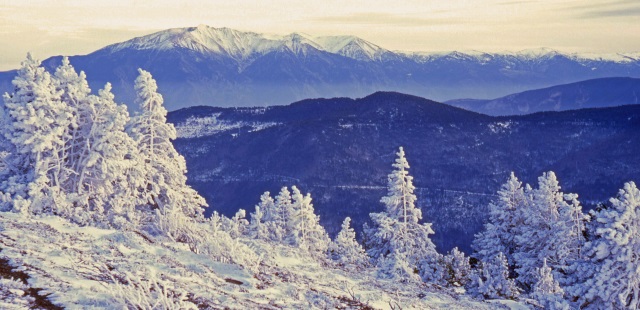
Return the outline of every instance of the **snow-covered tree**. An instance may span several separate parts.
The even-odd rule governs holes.
[[[315,215],[310,194],[303,195],[301,191],[295,186],[292,186],[293,196],[287,187],[283,187],[275,199],[271,198],[269,192],[265,192],[261,197],[261,201],[256,208],[256,212],[252,216],[252,222],[249,227],[252,235],[263,235],[265,239],[305,249],[313,253],[325,253],[329,245],[330,240],[325,230],[319,223],[319,217]]]
[[[288,234],[292,238],[290,243],[317,253],[325,253],[329,245],[330,240],[325,230],[319,223],[319,216],[314,213],[314,209],[311,203],[312,199],[310,194],[303,195],[296,186],[292,186],[293,195],[292,196],[293,201],[290,205],[288,222],[289,226]]]
[[[541,267],[541,263],[546,259],[548,265],[555,271],[559,271],[565,269],[571,261],[578,258],[577,247],[582,237],[573,226],[575,222],[574,218],[576,213],[582,214],[578,205],[568,204],[560,190],[559,182],[553,172],[547,172],[538,178],[538,188],[532,191],[528,199],[531,199],[530,207],[522,210],[524,221],[519,227],[515,238],[517,249],[513,256],[517,266],[518,282],[529,290],[535,282],[537,269]],[[577,217],[585,218],[581,214]],[[574,198],[573,194],[568,196]]]
[[[292,205],[291,194],[287,187],[282,187],[274,202],[267,191],[261,198],[261,204],[264,204],[265,215],[264,219],[267,230],[271,240],[281,242],[285,241],[289,230],[288,223]]]
[[[484,226],[484,230],[476,235],[473,245],[475,252],[474,256],[481,260],[486,260],[502,252],[511,263],[513,259],[513,254],[516,250],[517,246],[515,239],[516,234],[516,230],[520,228],[524,221],[522,214],[522,209],[528,207],[529,202],[526,198],[522,184],[512,172],[508,181],[504,183],[498,193],[498,199],[494,202],[490,203],[488,207],[489,213],[488,220]]]
[[[608,207],[604,208],[595,214],[592,234],[593,240],[586,243],[583,251],[584,259],[574,264],[575,282],[566,289],[571,295],[577,297],[581,308],[598,309],[640,309],[640,244],[640,191],[633,182],[627,182],[616,198],[611,199]]]
[[[59,204],[63,204],[66,198],[59,196],[64,194],[61,189],[61,175],[65,164],[64,155],[67,130],[72,121],[72,111],[61,99],[62,90],[57,89],[53,77],[29,54],[12,82],[14,87],[14,93],[3,95],[6,114],[4,136],[11,144],[11,158],[5,161],[13,173],[3,182],[2,191],[16,195],[17,200],[28,199],[27,206],[34,212],[53,212]]]
[[[419,265],[425,266],[424,261],[434,261],[434,257],[438,255],[429,236],[434,233],[430,223],[419,224],[422,217],[421,210],[415,206],[416,197],[414,193],[413,179],[408,173],[409,165],[402,147],[399,148],[398,157],[393,165],[395,169],[388,177],[388,194],[380,200],[385,206],[385,212],[370,214],[373,224],[371,229],[368,253],[373,259],[379,260],[394,253],[394,259],[407,259],[406,264],[400,264],[385,262],[384,266],[392,266],[407,265],[417,269]]]
[[[350,217],[346,217],[341,226],[341,230],[336,237],[331,243],[329,247],[329,254],[332,259],[338,262],[339,265],[358,268],[365,266],[368,262],[368,257],[364,249],[356,240],[356,234],[354,230],[350,225],[351,221]]]
[[[145,171],[145,183],[140,189],[144,198],[152,207],[162,209],[168,207],[177,208],[190,217],[202,217],[202,207],[206,206],[204,199],[194,190],[186,185],[186,164],[184,158],[178,154],[171,142],[176,136],[176,131],[173,125],[166,122],[167,111],[163,106],[163,98],[157,91],[157,84],[149,72],[139,69],[139,75],[135,82],[135,89],[137,93],[136,103],[140,106],[141,114],[133,118],[128,126],[128,131],[136,143],[140,154],[141,163]]]
[[[468,284],[470,280],[471,274],[471,266],[468,257],[456,247],[451,250],[449,254],[448,254],[443,257],[444,261],[444,265],[446,269],[446,273],[443,280],[447,282],[448,285],[459,286],[464,286]]]
[[[72,115],[71,121],[65,132],[64,137],[65,148],[63,152],[63,156],[65,163],[63,174],[64,181],[67,191],[82,191],[77,182],[81,177],[78,172],[82,169],[78,166],[89,154],[87,148],[92,144],[86,140],[90,133],[92,124],[93,126],[95,112],[90,101],[91,97],[91,90],[86,79],[84,72],[77,73],[75,69],[70,63],[68,57],[63,57],[62,61],[60,66],[56,68],[54,76],[54,84],[61,93],[61,100],[67,105]]]
[[[537,282],[533,285],[532,297],[538,301],[545,309],[559,310],[564,309],[569,310],[569,304],[563,299],[564,291],[560,286],[558,282],[554,279],[551,268],[547,266],[546,261],[544,259],[542,267],[538,268],[537,277]]]
[[[257,205],[254,212],[250,214],[251,217],[247,231],[247,234],[251,237],[257,239],[262,240],[266,238],[268,233],[267,228],[263,221],[264,213],[260,205]]]
[[[474,274],[469,286],[471,294],[479,295],[485,298],[498,299],[513,299],[519,296],[519,291],[513,279],[509,279],[509,273],[508,262],[506,258],[502,253],[498,253],[496,256],[482,263],[482,269],[479,274]]]

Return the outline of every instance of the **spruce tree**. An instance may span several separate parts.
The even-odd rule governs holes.
[[[365,266],[368,261],[368,257],[364,249],[356,240],[356,234],[354,230],[350,225],[351,221],[350,217],[346,217],[341,226],[341,230],[336,237],[331,243],[329,247],[329,251],[330,257],[342,266],[360,268]]]
[[[62,91],[57,88],[51,75],[29,54],[12,82],[15,92],[3,95],[5,106],[5,124],[8,125],[4,133],[5,137],[11,144],[11,157],[7,161],[13,173],[3,182],[2,191],[16,196],[17,200],[28,199],[27,203],[20,203],[15,206],[28,206],[32,212],[54,212],[65,204],[66,199],[62,190],[61,175],[65,164],[64,159],[65,143],[67,139],[67,129],[71,124],[73,116],[71,110],[61,99]]]
[[[183,157],[177,153],[171,142],[176,138],[176,131],[173,125],[166,122],[167,111],[163,105],[163,98],[157,91],[157,84],[149,72],[139,69],[139,75],[135,82],[135,88],[137,95],[135,102],[139,105],[142,112],[131,120],[128,126],[128,131],[136,143],[139,151],[141,164],[145,171],[145,183],[140,189],[144,199],[154,208],[159,209],[161,213],[167,208],[175,209],[189,217],[201,218],[203,209],[207,204],[201,196],[186,184],[186,163]]]
[[[543,260],[542,267],[538,268],[537,277],[537,281],[533,287],[532,297],[535,299],[546,309],[558,310],[563,309],[569,309],[569,303],[563,300],[564,291],[554,278],[551,268],[547,266],[546,260]]]
[[[473,294],[479,295],[485,298],[498,299],[513,299],[519,296],[519,291],[513,279],[509,279],[509,273],[508,262],[506,258],[502,253],[498,253],[495,257],[489,259],[482,263],[482,269],[479,274],[473,275],[471,284],[470,285],[470,292]]]
[[[371,239],[371,247],[368,251],[369,255],[380,262],[386,257],[393,254],[392,260],[386,259],[383,264],[379,264],[382,268],[391,267],[390,274],[400,269],[395,267],[407,265],[417,269],[421,266],[428,266],[423,262],[428,261],[433,262],[438,255],[435,250],[435,246],[430,239],[430,235],[434,233],[430,223],[419,224],[423,213],[414,205],[417,199],[414,193],[413,179],[408,173],[409,165],[402,147],[399,147],[398,157],[393,165],[395,170],[388,175],[388,194],[380,200],[385,206],[385,212],[370,214],[373,223]],[[422,274],[432,272],[429,270],[421,270]],[[400,259],[407,259],[406,263],[396,261]]]
[[[536,270],[541,267],[541,263],[546,260],[548,265],[560,276],[562,270],[566,269],[571,261],[577,259],[576,243],[580,242],[577,229],[573,227],[575,223],[574,217],[576,212],[581,212],[578,206],[568,204],[557,179],[553,172],[547,172],[538,178],[538,188],[532,191],[528,199],[531,200],[530,207],[525,209],[523,215],[524,221],[519,227],[515,238],[517,249],[514,254],[518,282],[527,290],[531,289],[536,279]]]
[[[583,259],[574,263],[572,270],[574,277],[574,283],[566,289],[570,294],[578,299],[578,305],[583,308],[598,309],[610,308],[621,309],[640,309],[640,258],[638,254],[640,250],[640,191],[634,182],[627,182],[619,192],[616,198],[612,198],[608,206],[595,213],[595,221],[592,227],[592,240],[586,243],[583,250]]]
[[[529,202],[526,198],[522,184],[512,172],[508,181],[504,183],[498,193],[498,200],[489,204],[489,214],[487,223],[485,223],[483,231],[477,234],[472,246],[476,252],[473,255],[480,260],[486,260],[502,252],[511,263],[513,260],[513,253],[517,250],[517,245],[515,240],[516,232],[522,225],[524,221],[522,214],[522,209],[529,207]]]

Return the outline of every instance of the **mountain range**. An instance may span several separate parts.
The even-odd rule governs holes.
[[[197,27],[169,29],[108,46],[87,55],[70,56],[71,63],[78,69],[86,72],[92,89],[97,90],[107,82],[111,82],[118,101],[131,104],[134,96],[133,83],[139,67],[149,71],[154,75],[165,98],[166,107],[171,110],[197,105],[224,106],[263,106],[283,104],[307,98],[330,97],[361,97],[378,90],[389,90],[418,95],[439,101],[463,98],[496,98],[521,91],[603,77],[640,77],[640,53],[604,55],[566,54],[549,49],[528,50],[512,53],[456,52],[431,53],[391,51],[355,36],[337,36],[315,37],[297,33],[282,36],[244,32],[226,28],[214,28],[201,25]],[[0,72],[0,92],[9,91],[15,71]],[[43,60],[45,66],[51,71],[61,62],[61,55]]]
[[[479,231],[486,216],[486,207],[512,170],[525,182],[535,187],[539,175],[550,170],[555,171],[565,192],[579,193],[581,202],[589,208],[614,196],[623,183],[630,180],[640,181],[640,163],[637,159],[640,143],[640,105],[556,112],[546,112],[520,116],[492,117],[414,96],[391,92],[378,92],[359,99],[342,98],[305,100],[285,106],[246,108],[193,107],[171,112],[168,120],[176,125],[179,137],[174,144],[187,161],[189,182],[213,207],[208,208],[230,216],[240,208],[252,211],[263,191],[270,191],[274,197],[282,186],[296,185],[305,192],[311,192],[316,210],[330,234],[336,235],[345,216],[351,216],[358,232],[371,213],[381,211],[384,207],[379,201],[386,193],[387,174],[391,172],[398,147],[404,146],[418,197],[418,205],[423,211],[426,221],[434,223],[434,241],[441,252],[457,246],[468,252],[473,235]]]
[[[447,101],[445,103],[473,111],[489,115],[509,115],[526,114],[545,111],[560,111],[586,108],[609,107],[628,104],[638,104],[640,95],[640,79],[630,78],[602,78],[561,85],[540,89],[532,90],[514,94],[491,100],[467,99],[462,99]]]

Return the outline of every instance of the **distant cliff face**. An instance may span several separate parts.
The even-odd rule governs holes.
[[[626,180],[640,180],[640,163],[637,159],[640,142],[640,105],[612,108],[540,113],[526,116],[490,117],[417,97],[383,91],[360,99],[339,98],[306,100],[286,106],[262,108],[229,108],[195,107],[172,112],[168,118],[176,125],[181,138],[175,141],[176,148],[187,158],[189,183],[206,198],[214,210],[230,215],[240,208],[252,210],[264,191],[278,192],[282,186],[295,185],[312,194],[315,209],[321,217],[321,222],[331,234],[336,234],[345,216],[351,216],[358,231],[371,213],[383,210],[379,199],[386,194],[387,177],[399,146],[404,146],[417,189],[418,203],[427,221],[433,222],[436,233],[433,240],[442,252],[456,246],[468,250],[474,234],[481,228],[487,204],[512,170],[526,183],[535,183],[538,176],[549,170],[556,171],[564,191],[579,193],[581,202],[592,205],[614,195]]]
[[[282,36],[274,36],[228,29],[200,26],[189,28],[170,29],[109,46],[88,55],[70,57],[72,65],[87,72],[92,89],[99,89],[107,82],[112,82],[118,102],[133,103],[133,81],[139,67],[151,72],[157,80],[169,110],[198,105],[225,106],[262,106],[287,103],[308,98],[345,96],[361,97],[379,90],[393,90],[438,100],[465,98],[496,98],[512,93],[538,88],[602,77],[640,77],[640,55],[632,54],[601,57],[564,54],[548,49],[527,50],[510,54],[496,54],[476,52],[424,53],[410,53],[394,52],[353,36],[313,37],[298,33]],[[0,91],[8,91],[14,72],[0,73]],[[60,56],[43,61],[50,70],[60,63]]]

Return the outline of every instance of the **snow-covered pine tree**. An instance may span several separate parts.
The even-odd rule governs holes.
[[[276,232],[272,231],[277,227],[272,225],[275,214],[275,202],[268,191],[261,195],[259,204],[255,208],[255,212],[251,214],[251,220],[249,230],[250,235],[254,238],[264,240],[271,240],[273,234],[283,235],[283,232]]]
[[[86,130],[79,131],[78,135],[82,135],[83,145],[75,147],[77,154],[70,158],[77,162],[71,165],[75,171],[74,181],[68,190],[75,193],[71,196],[75,207],[69,216],[77,222],[84,223],[92,219],[97,224],[103,225],[110,223],[117,227],[137,224],[138,218],[135,212],[137,188],[144,176],[136,163],[137,153],[135,142],[125,133],[125,126],[129,120],[129,115],[125,106],[116,104],[111,90],[111,86],[108,82],[96,97],[92,95],[88,97],[84,113],[86,118],[81,124],[87,127]]]
[[[388,175],[388,194],[380,200],[385,206],[385,212],[369,214],[373,223],[369,254],[376,261],[394,253],[394,259],[407,259],[406,264],[388,263],[382,264],[386,266],[394,266],[407,265],[418,270],[419,266],[432,265],[438,255],[429,236],[434,233],[430,223],[419,224],[423,213],[414,205],[417,199],[414,193],[413,179],[408,173],[409,165],[402,147],[399,147],[398,157],[393,165],[395,170]],[[431,273],[431,270],[420,270],[420,274]],[[431,262],[425,265],[425,261]]]
[[[91,144],[86,141],[94,121],[93,113],[95,114],[90,98],[91,90],[86,79],[84,72],[77,73],[75,69],[70,63],[68,57],[64,56],[62,60],[61,65],[56,68],[54,76],[54,83],[56,87],[61,93],[61,99],[68,107],[72,114],[71,121],[65,132],[64,137],[65,148],[63,154],[65,164],[63,173],[64,185],[67,192],[76,192],[80,193],[83,189],[78,184],[78,180],[81,178],[78,172],[82,169],[78,166],[89,153],[87,149]]]
[[[516,231],[523,223],[522,209],[528,207],[529,202],[526,198],[522,184],[512,171],[507,182],[503,184],[501,188],[498,192],[498,199],[494,202],[490,203],[488,207],[489,211],[488,221],[484,226],[484,230],[476,235],[472,246],[475,251],[474,256],[482,261],[486,260],[502,252],[510,262],[513,262],[513,254],[518,246],[515,241]]]
[[[9,165],[12,172],[11,176],[3,182],[2,191],[15,196],[17,202],[25,198],[29,200],[13,205],[27,207],[33,212],[54,212],[59,207],[63,207],[66,201],[65,193],[61,189],[61,173],[64,166],[64,151],[67,129],[71,123],[73,115],[70,109],[61,99],[62,91],[58,90],[51,75],[29,54],[12,82],[14,87],[14,93],[4,95],[7,128],[4,133],[5,137],[11,144],[11,158],[6,161]]]
[[[285,241],[289,233],[289,215],[291,212],[292,205],[291,194],[287,187],[282,187],[275,199],[275,203],[273,204],[273,208],[265,208],[265,221],[271,240],[274,241],[281,242]]]
[[[533,285],[532,297],[540,303],[545,309],[558,310],[569,310],[569,304],[563,299],[564,291],[560,286],[558,282],[554,279],[551,268],[547,266],[546,259],[543,262],[542,267],[538,268],[537,273],[537,282]]]
[[[341,230],[336,237],[331,243],[329,247],[329,256],[341,266],[352,268],[362,268],[368,264],[368,257],[364,249],[356,240],[356,234],[353,228],[350,227],[351,219],[347,216],[341,225]]]
[[[207,205],[204,199],[194,190],[186,185],[186,164],[184,158],[178,154],[171,142],[176,136],[176,131],[173,125],[166,122],[167,111],[163,106],[163,98],[157,91],[157,84],[149,72],[139,69],[139,75],[135,82],[135,89],[137,93],[136,103],[140,105],[141,113],[132,119],[127,127],[130,136],[136,141],[140,154],[141,165],[145,171],[145,183],[141,190],[143,197],[153,208],[157,208],[162,213],[164,209],[170,207],[179,210],[183,214],[189,217],[201,218],[203,209]]]
[[[319,223],[319,217],[314,212],[311,195],[308,193],[304,196],[296,186],[292,186],[293,193],[292,198],[293,200],[289,208],[287,224],[288,224],[288,234],[291,238],[289,243],[308,250],[313,253],[325,253],[329,245],[330,240],[324,228]]]
[[[251,217],[247,231],[246,231],[248,236],[259,240],[264,240],[267,235],[266,227],[263,222],[264,214],[260,206],[259,205],[255,207],[255,211],[250,214]]]
[[[469,257],[465,256],[464,252],[459,251],[457,247],[454,247],[448,254],[443,257],[446,270],[443,280],[447,282],[448,285],[459,286],[465,286],[469,283],[471,275],[471,266],[469,261]]]
[[[576,210],[571,211],[572,207],[565,200],[557,179],[554,173],[550,171],[538,178],[538,188],[532,191],[530,198],[532,202],[529,208],[523,209],[524,222],[520,225],[515,238],[517,249],[513,256],[517,267],[518,281],[525,289],[529,290],[536,281],[536,270],[541,267],[541,262],[546,259],[548,265],[559,275],[561,270],[565,269],[570,261],[577,259],[577,254],[574,250],[577,236],[573,227],[574,220],[570,217]]]
[[[612,198],[608,206],[595,213],[595,217],[591,232],[593,239],[585,244],[583,251],[584,259],[575,263],[571,270],[575,277],[575,282],[566,289],[570,295],[578,298],[578,307],[589,309],[640,309],[640,244],[640,191],[634,182],[627,182],[619,192],[616,198]]]
[[[496,299],[513,299],[519,296],[519,291],[513,279],[509,279],[509,273],[508,262],[506,258],[502,253],[498,253],[496,256],[482,263],[482,269],[480,274],[475,274],[472,276],[472,280],[469,286],[470,293],[481,296],[485,298]]]

